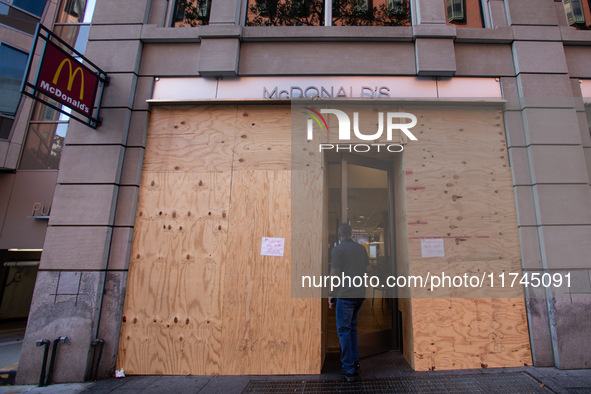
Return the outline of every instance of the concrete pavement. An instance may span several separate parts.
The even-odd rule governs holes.
[[[257,376],[132,376],[118,379],[114,378],[85,383],[55,384],[47,387],[27,386],[0,386],[0,393],[164,393],[218,393],[267,392],[424,392],[436,393],[463,392],[469,393],[480,392],[517,393],[521,392],[568,393],[591,393],[591,369],[579,370],[559,370],[555,368],[544,368],[528,367],[419,372],[412,371],[397,351],[382,354],[361,360],[362,378],[359,382],[346,384],[340,381],[338,373],[338,358],[333,355],[328,357],[323,373],[319,375]]]

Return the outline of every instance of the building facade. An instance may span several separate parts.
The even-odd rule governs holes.
[[[0,240],[6,262],[39,260],[17,380],[24,384],[38,381],[43,356],[35,341],[67,336],[57,355],[56,382],[81,381],[93,374],[93,340],[105,340],[97,374],[105,378],[121,367],[129,374],[257,374],[320,373],[325,354],[334,348],[334,324],[322,298],[293,289],[295,273],[326,273],[337,222],[349,221],[369,250],[375,271],[407,276],[441,271],[479,275],[492,267],[496,279],[505,273],[558,274],[568,285],[514,287],[515,292],[494,296],[487,293],[380,294],[366,303],[385,323],[367,334],[379,339],[366,352],[400,350],[415,370],[537,365],[566,369],[590,367],[591,291],[591,142],[589,128],[591,92],[591,18],[588,1],[518,0],[422,0],[375,2],[289,2],[220,0],[192,3],[159,0],[97,1],[91,20],[58,18],[85,2],[48,2],[37,17],[56,31],[89,28],[85,56],[110,75],[103,99],[102,124],[95,130],[80,123],[68,121],[25,98],[3,113],[3,226]],[[414,114],[416,142],[403,133],[382,141],[404,147],[404,153],[380,152],[367,157],[360,151],[318,151],[293,139],[300,97],[307,108],[356,103],[389,105],[382,113]],[[29,52],[32,36],[2,21],[2,50]],[[336,134],[323,135],[313,128],[318,143],[337,145]],[[336,117],[324,112],[328,131],[337,127]],[[22,12],[16,0],[1,5]],[[283,240],[279,251],[269,239]]]
[[[0,2],[1,14],[0,18],[1,105],[0,119],[1,129],[0,143],[2,154],[2,203],[1,214],[2,220],[0,278],[0,320],[18,326],[27,320],[56,183],[59,163],[69,118],[53,109],[39,104],[20,94],[21,83],[25,74],[30,53],[32,62],[36,65],[41,51],[32,47],[37,24],[41,23],[56,32],[63,40],[83,52],[86,44],[94,2],[78,1],[38,1],[13,0]]]

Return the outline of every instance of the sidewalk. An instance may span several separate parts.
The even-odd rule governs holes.
[[[338,374],[338,360],[328,360],[325,366],[326,372],[320,375],[258,376],[134,376],[118,379],[114,378],[86,383],[57,384],[42,388],[35,386],[0,386],[0,393],[164,393],[222,393],[226,394],[247,392],[260,393],[350,392],[451,393],[570,393],[591,393],[591,369],[581,370],[559,370],[555,368],[541,368],[529,367],[419,372],[412,371],[398,353],[392,352],[361,360],[362,378],[356,383],[345,383],[340,380]]]

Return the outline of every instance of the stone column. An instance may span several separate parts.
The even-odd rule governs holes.
[[[106,87],[101,114],[103,121],[100,127],[94,130],[74,120],[70,122],[61,161],[55,194],[18,371],[17,382],[31,384],[38,383],[43,349],[35,346],[35,340],[67,336],[69,341],[59,346],[53,382],[82,382],[89,372],[92,355],[91,342],[97,337],[105,340],[104,363],[109,364],[105,373],[112,371],[116,355],[135,210],[148,114],[146,99],[151,93],[153,78],[138,78],[142,45],[140,41],[141,26],[148,21],[151,0],[131,0],[123,2],[112,0],[101,0],[96,5],[86,56],[110,76],[110,85]]]
[[[240,47],[240,37],[242,30],[240,17],[241,18],[242,1],[238,0],[217,0],[212,3],[209,25],[201,27],[199,33],[201,40],[200,53],[198,67],[199,75],[205,77],[234,76],[238,76],[238,63]]]
[[[540,270],[547,272],[574,270],[571,275],[581,279],[581,272],[586,272],[586,283],[572,283],[570,288],[527,288],[528,313],[534,365],[539,366],[556,366],[560,368],[588,368],[591,364],[590,342],[587,334],[591,320],[591,298],[577,296],[589,288],[588,272],[591,250],[591,195],[588,171],[584,153],[584,145],[579,104],[573,98],[573,86],[569,74],[559,24],[557,6],[553,0],[505,0],[508,20],[513,29],[514,41],[512,47],[517,79],[503,78],[504,96],[509,99],[505,116],[514,181],[524,270]]]
[[[454,39],[456,36],[456,30],[455,26],[447,25],[444,6],[444,2],[437,0],[415,0],[415,19],[418,23],[413,28],[413,32],[415,39],[415,52],[417,72],[418,76],[453,76],[456,71],[456,63],[454,45]]]

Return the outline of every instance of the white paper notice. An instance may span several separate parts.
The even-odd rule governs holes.
[[[421,239],[421,249],[422,257],[441,257],[445,256],[444,247],[444,243],[443,239]]]
[[[263,237],[261,245],[261,256],[284,256],[284,245],[285,241],[284,238],[273,238]]]

